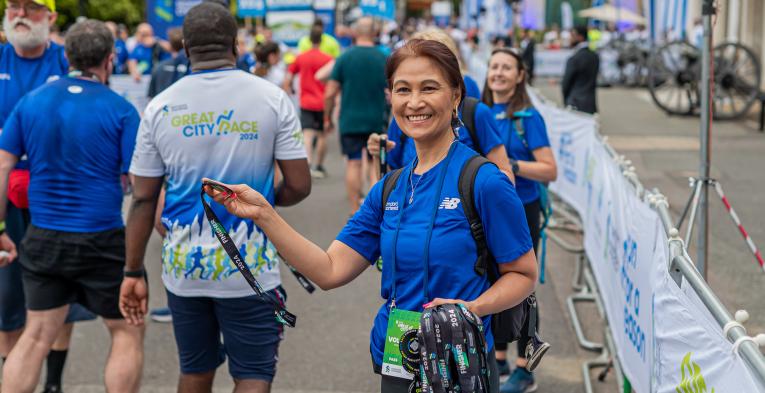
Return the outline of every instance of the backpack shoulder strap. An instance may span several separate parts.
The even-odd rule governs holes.
[[[517,135],[521,141],[525,149],[528,150],[529,146],[525,133],[525,129],[523,125],[523,118],[514,116],[513,119],[514,125],[514,129]]]
[[[401,175],[403,168],[398,168],[390,173],[387,177],[384,178],[383,188],[382,195],[382,210],[380,210],[384,212],[386,207],[387,201],[391,193],[395,187]]]
[[[464,211],[469,224],[472,236],[476,244],[478,255],[474,269],[478,275],[483,276],[488,273],[491,283],[493,275],[496,279],[495,269],[489,269],[488,266],[492,257],[489,251],[481,218],[477,211],[474,201],[474,187],[477,174],[481,166],[491,162],[487,159],[479,155],[475,155],[466,161],[461,170],[458,182],[458,188]]]
[[[476,98],[470,97],[466,97],[463,102],[462,115],[462,120],[469,134],[475,150],[478,154],[483,155],[483,151],[482,151],[475,127],[475,116],[476,108],[479,102]]]

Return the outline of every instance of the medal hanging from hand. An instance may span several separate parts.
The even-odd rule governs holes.
[[[225,229],[205,198],[204,186],[208,185],[222,192],[227,193],[227,197],[234,195],[233,191],[217,184],[211,183],[206,183],[202,185],[201,198],[205,213],[215,235],[232,261],[248,283],[255,292],[257,296],[271,303],[275,309],[275,314],[278,321],[283,324],[291,327],[295,327],[296,321],[296,316],[288,311],[285,306],[282,298],[278,291],[274,291],[274,296],[269,296],[262,288],[251,272],[246,264],[233,240]]]

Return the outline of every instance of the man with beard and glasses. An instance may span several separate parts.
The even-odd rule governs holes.
[[[54,0],[8,0],[2,25],[3,31],[8,40],[8,44],[0,45],[0,130],[13,109],[22,96],[47,82],[66,74],[68,67],[63,48],[49,41],[49,29],[57,17]],[[18,263],[14,262],[0,269],[0,357],[6,358],[20,336],[26,321],[25,296],[22,288],[21,269]],[[7,188],[8,198],[6,221],[0,222],[0,233],[5,231],[16,244],[20,242],[30,221],[27,198],[27,187],[29,180],[28,166],[25,159],[11,172]],[[46,392],[59,392],[63,370],[72,330],[72,322],[94,319],[95,315],[75,304],[70,310],[66,324],[61,331],[48,356],[47,369]]]
[[[71,303],[78,302],[102,317],[111,338],[111,346],[103,375],[107,392],[138,392],[143,362],[143,329],[127,325],[118,307],[119,290],[125,273],[125,239],[122,215],[123,191],[120,177],[128,171],[140,119],[137,111],[131,104],[106,86],[113,67],[113,37],[102,21],[86,20],[73,25],[67,33],[65,51],[73,70],[70,74],[38,88],[22,97],[7,119],[0,141],[0,220],[5,216],[5,184],[10,170],[22,156],[28,156],[30,173],[29,204],[32,221],[20,245],[21,253],[19,260],[28,314],[24,331],[9,355],[3,370],[2,393],[32,393],[37,385],[43,361],[64,323]],[[0,250],[8,252],[11,256],[0,256],[0,265],[8,264],[15,255],[15,244],[5,233],[0,238]]]

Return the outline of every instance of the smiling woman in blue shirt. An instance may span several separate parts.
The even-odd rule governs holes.
[[[557,174],[557,167],[546,130],[544,119],[532,105],[526,90],[526,82],[528,75],[520,55],[508,47],[494,50],[490,58],[483,98],[484,103],[490,106],[495,117],[500,134],[511,160],[513,172],[516,177],[516,190],[523,204],[535,251],[540,237],[541,192],[545,192],[542,184],[556,180]],[[527,370],[526,347],[531,337],[522,337],[517,341],[518,351],[517,366],[510,378],[502,388],[502,393],[526,392],[531,391],[536,384],[532,373]],[[496,343],[497,357],[500,367],[500,371],[507,370],[505,351],[511,338],[507,335],[510,329],[501,323],[496,323],[506,319],[495,318]],[[538,312],[535,306],[530,312]]]
[[[465,90],[456,57],[442,43],[426,40],[411,40],[391,56],[386,67],[386,75],[390,89],[393,115],[402,129],[415,143],[417,158],[403,169],[384,205],[382,198],[384,179],[374,186],[360,209],[351,219],[326,251],[299,234],[282,219],[262,195],[245,185],[230,185],[236,196],[230,199],[207,186],[206,191],[235,215],[253,219],[266,234],[286,260],[325,290],[340,287],[356,278],[382,255],[384,261],[381,282],[381,296],[385,301],[378,311],[370,337],[370,350],[376,370],[381,366],[389,315],[396,309],[421,312],[426,308],[448,303],[461,303],[484,320],[489,328],[489,316],[518,304],[533,291],[537,275],[536,262],[522,204],[507,176],[492,164],[480,166],[474,182],[474,204],[484,226],[488,248],[496,260],[500,277],[494,284],[474,272],[477,249],[459,198],[458,179],[464,163],[477,154],[455,139],[453,127]],[[406,392],[410,381],[383,375],[381,382],[382,392]],[[491,328],[485,332],[489,350],[493,347]]]

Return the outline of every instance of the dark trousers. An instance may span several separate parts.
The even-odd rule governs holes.
[[[381,393],[409,393],[409,387],[412,381],[399,378],[381,375]],[[490,374],[490,393],[499,393],[499,374],[496,361],[495,351],[491,350],[488,354],[488,359]]]
[[[524,205],[525,212],[534,250],[537,252],[540,237],[541,219],[541,207],[540,200],[538,199],[535,201]],[[531,337],[523,336],[517,342],[518,357],[525,357],[525,349]],[[495,349],[498,351],[505,351],[508,347],[508,343],[495,342]],[[537,307],[532,308],[531,311],[536,313],[537,331],[539,330],[539,314],[538,310],[539,304],[537,301]],[[523,332],[528,331],[529,315],[523,328]]]

